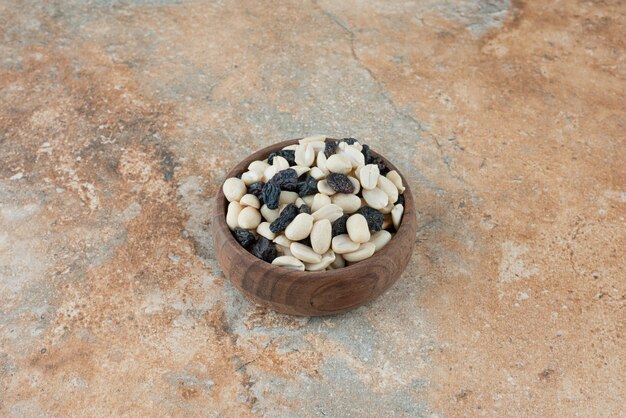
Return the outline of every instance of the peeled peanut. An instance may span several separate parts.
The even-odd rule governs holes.
[[[345,261],[342,256],[343,255],[337,254],[335,254],[335,260],[331,263],[330,267],[331,267],[334,269],[341,268],[345,267]]]
[[[274,233],[269,229],[270,223],[271,222],[261,222],[257,228],[256,230],[257,234],[261,235],[269,240],[274,240],[276,237],[275,233]]]
[[[312,147],[316,155],[321,151],[323,151],[325,148],[325,142],[323,141],[310,141],[312,142],[308,142],[307,145],[308,146]]]
[[[405,189],[406,189],[404,185],[403,184],[402,179],[398,172],[395,170],[393,170],[388,173],[387,173],[386,177],[394,184],[400,193],[404,193]]]
[[[310,167],[314,163],[315,159],[315,153],[313,148],[307,144],[302,143],[295,149],[295,161],[297,165],[302,166]]]
[[[299,177],[303,174],[309,172],[310,168],[311,167],[297,166],[298,165],[290,167],[296,171],[298,177]]]
[[[317,186],[319,192],[327,195],[330,196],[334,195],[337,192],[329,186],[326,179],[322,180],[318,181]]]
[[[352,214],[348,219],[346,225],[347,230],[350,238],[352,242],[359,243],[363,243],[369,241],[370,237],[370,233],[367,221],[363,215],[359,214]]]
[[[247,191],[246,184],[240,179],[233,177],[226,179],[223,185],[223,192],[226,198],[229,202],[238,201],[245,195]]]
[[[256,160],[249,164],[248,169],[250,171],[254,171],[262,175],[263,175],[264,171],[270,166],[269,164],[263,161],[260,161]]]
[[[305,269],[308,271],[320,271],[326,269],[329,265],[335,261],[336,256],[332,250],[330,250],[323,254],[320,263],[305,263]]]
[[[326,136],[325,135],[317,134],[318,135],[314,135],[300,139],[299,142],[301,144],[306,144],[310,142],[324,142],[326,138]]]
[[[283,247],[290,248],[291,242],[284,234],[283,234],[276,236],[276,237],[273,241],[275,244]]]
[[[310,235],[311,245],[314,251],[319,254],[323,254],[327,252],[330,247],[331,243],[332,235],[332,229],[331,222],[327,219],[322,219],[314,222]]]
[[[356,212],[361,206],[361,199],[354,194],[337,193],[331,197],[331,201],[335,204],[343,209],[343,212],[348,214]]]
[[[296,258],[292,256],[284,256],[276,257],[272,262],[272,264],[289,269],[293,270],[304,271],[305,267],[304,263]]]
[[[304,201],[302,198],[298,197],[295,201],[294,203],[296,207],[301,208],[299,207],[306,203]]]
[[[299,144],[291,144],[293,145],[289,145],[282,148],[282,150],[295,150],[298,145]]]
[[[351,176],[348,176],[348,178],[351,182],[353,184],[354,188],[353,194],[358,194],[361,188],[360,183],[357,179]]]
[[[314,168],[313,166],[309,172],[309,175],[315,179],[318,180],[324,179],[327,175],[327,173],[326,173],[319,168],[320,167],[315,166]]]
[[[306,263],[317,263],[321,262],[322,256],[316,253],[309,247],[301,243],[293,242],[289,247],[293,256]]]
[[[322,208],[323,207],[332,203],[330,197],[326,195],[321,193],[318,193],[314,195],[314,196],[312,204],[310,207],[311,211],[314,212]]]
[[[376,247],[373,243],[368,242],[362,243],[356,251],[348,253],[342,255],[345,261],[354,262],[361,261],[370,257],[374,254]]]
[[[381,213],[386,214],[387,214],[391,213],[392,209],[393,209],[394,205],[393,203],[389,203],[387,206],[379,210]]]
[[[362,189],[370,190],[376,187],[378,179],[380,174],[379,167],[375,164],[368,164],[362,167],[361,167],[358,173]]]
[[[229,228],[232,230],[239,226],[238,223],[238,217],[243,207],[237,202],[233,201],[234,202],[230,202],[227,209],[226,222]]]
[[[393,210],[391,211],[391,215],[393,223],[395,229],[398,230],[401,220],[403,214],[404,208],[402,204],[399,204],[394,206]]]
[[[355,251],[358,249],[360,244],[353,242],[350,238],[348,234],[341,234],[343,235],[338,235],[332,238],[331,246],[333,251],[337,254],[342,254]]]
[[[392,237],[391,233],[385,230],[379,230],[381,231],[374,232],[371,236],[369,242],[375,245],[375,253],[381,249],[390,241]]]
[[[280,213],[278,208],[276,209],[269,209],[266,204],[262,205],[260,211],[266,221],[272,222],[278,218]]]
[[[324,150],[320,151],[319,150],[316,161],[316,165],[323,173],[327,175],[328,174],[328,170],[326,166],[327,160],[325,155]]]
[[[398,190],[392,181],[383,176],[378,176],[377,187],[387,194],[388,196],[389,203],[395,203],[398,199]]]
[[[294,203],[299,197],[298,193],[294,192],[286,191],[281,191],[279,197],[279,204],[285,204]]]
[[[376,188],[369,190],[363,190],[362,193],[364,199],[369,206],[375,209],[379,210],[387,206],[389,201],[388,195],[385,192],[378,188]]]
[[[237,220],[239,227],[246,229],[256,229],[260,223],[262,219],[261,220],[261,215],[257,209],[253,207],[248,206],[243,208],[239,214]]]
[[[250,206],[259,209],[261,205],[259,200],[255,195],[251,194],[246,194],[241,198],[239,203],[243,206]]]
[[[322,219],[327,219],[331,222],[333,222],[343,215],[343,210],[338,206],[334,204],[329,205],[325,206],[318,210],[312,213],[312,215],[315,221]]]
[[[350,146],[343,142],[338,145],[339,150],[340,150],[338,154],[346,157],[351,163],[352,167],[356,167],[361,165],[365,165],[365,159],[363,154],[357,149],[351,146]]]
[[[289,163],[284,157],[278,156],[274,156],[272,165],[275,167],[277,172],[281,171],[290,167]]]
[[[251,171],[244,172],[241,176],[241,180],[243,181],[245,185],[249,185],[263,180],[263,172],[260,172],[251,170]]]
[[[289,240],[294,241],[298,241],[304,239],[310,235],[313,224],[313,218],[311,214],[302,213],[297,215],[285,230],[285,235]]]
[[[332,154],[326,161],[326,168],[331,172],[344,174],[348,174],[352,169],[352,165],[350,160],[344,156],[336,154]]]
[[[264,174],[264,181],[266,182],[270,180],[278,171],[276,166],[269,166],[265,169]]]

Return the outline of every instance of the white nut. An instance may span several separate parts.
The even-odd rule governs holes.
[[[276,168],[277,172],[281,171],[285,169],[289,168],[289,162],[283,157],[279,156],[275,156],[272,160],[272,165]]]
[[[292,241],[297,241],[302,240],[309,236],[311,232],[313,225],[313,218],[311,214],[302,213],[297,215],[285,230],[285,236]]]
[[[248,206],[243,208],[239,214],[237,220],[239,227],[246,229],[256,229],[260,223],[262,219],[261,220],[261,215],[257,209],[253,207]]]
[[[318,263],[305,263],[305,269],[308,271],[321,271],[325,269],[336,260],[336,256],[331,249],[322,255],[322,260]]]
[[[361,261],[370,257],[374,254],[376,247],[374,244],[367,242],[359,245],[361,246],[356,251],[344,254],[343,255],[344,261],[353,262]]]
[[[238,223],[238,217],[243,207],[237,202],[233,201],[234,202],[230,202],[227,209],[226,222],[229,228],[232,230],[239,226]]]
[[[338,194],[333,195],[331,199],[332,202],[343,209],[343,212],[348,214],[356,212],[361,206],[361,199],[354,194],[336,193]]]
[[[265,204],[261,207],[260,211],[264,219],[269,222],[272,222],[278,218],[280,213],[279,209],[269,209]]]
[[[389,200],[388,196],[385,192],[378,188],[376,188],[369,190],[363,190],[362,193],[364,199],[370,207],[379,210],[383,208],[388,205]]]
[[[318,210],[327,205],[330,205],[332,202],[330,197],[326,195],[321,193],[318,193],[314,195],[314,196],[312,204],[310,207],[311,211],[314,212]]]
[[[255,171],[262,175],[263,175],[264,171],[270,166],[269,164],[263,161],[255,160],[249,164],[248,169],[250,171]]]
[[[270,180],[277,172],[278,171],[276,166],[269,166],[265,169],[264,174],[264,181],[266,182]]]
[[[327,175],[329,171],[327,168],[327,159],[323,150],[318,152],[316,162],[316,166],[326,175]]]
[[[282,150],[295,150],[298,144],[291,144],[293,145],[289,145],[282,148]]]
[[[336,269],[345,267],[345,261],[342,256],[343,255],[337,254],[335,254],[335,260],[329,265],[334,269]]]
[[[277,236],[276,237],[273,241],[275,244],[283,247],[290,248],[292,242],[283,234]]]
[[[389,199],[389,203],[395,203],[398,199],[398,190],[392,181],[383,176],[378,177],[377,187],[383,191],[387,194]]]
[[[389,203],[387,206],[379,210],[381,213],[386,214],[391,213],[392,209],[393,209],[394,205],[393,203]]]
[[[293,203],[299,198],[298,193],[294,192],[286,191],[281,191],[279,197],[279,203],[280,205]]]
[[[296,166],[289,167],[293,169],[296,171],[298,177],[299,177],[303,174],[308,172],[310,169],[310,167],[298,166],[296,164]]]
[[[376,252],[383,248],[390,241],[392,237],[391,233],[385,230],[379,230],[381,231],[374,232],[371,237],[369,242],[375,245],[375,252]]]
[[[304,271],[305,267],[304,263],[296,258],[292,256],[284,256],[276,257],[272,262],[272,264],[289,269],[294,270],[300,271]]]
[[[255,195],[251,194],[246,194],[241,198],[239,203],[243,206],[250,206],[259,209],[261,205],[259,200]]]
[[[339,218],[343,215],[343,210],[338,206],[334,204],[329,205],[325,206],[318,210],[312,213],[312,215],[315,221],[322,219],[327,219],[331,222],[333,222]]]
[[[399,226],[400,226],[401,220],[403,214],[404,208],[402,204],[396,204],[391,212],[392,221],[395,229],[398,230]]]
[[[357,149],[343,142],[339,144],[340,151],[338,154],[346,157],[351,163],[352,167],[356,167],[358,166],[365,165],[365,159],[363,154]]]
[[[352,169],[352,165],[350,160],[343,155],[333,154],[326,161],[326,168],[331,172],[344,174],[348,174]]]
[[[309,175],[315,179],[318,180],[324,179],[327,175],[327,173],[326,173],[319,168],[320,167],[315,166],[310,169]]]
[[[351,176],[348,176],[348,178],[351,182],[353,184],[354,188],[353,194],[358,194],[361,189],[360,182],[355,178]]]
[[[294,242],[290,245],[290,249],[293,256],[306,263],[317,263],[321,262],[322,256],[316,253],[309,247],[300,243]]]
[[[312,204],[314,199],[314,195],[309,195],[302,197],[302,199],[305,203],[310,208]]]
[[[334,195],[337,192],[329,186],[327,180],[325,179],[323,180],[318,181],[317,186],[319,192],[330,196]]]
[[[326,136],[324,135],[318,134],[300,139],[299,142],[301,144],[305,144],[311,142],[319,142],[317,141],[324,142],[326,138]]]
[[[370,190],[376,187],[379,177],[380,173],[379,168],[376,164],[368,164],[363,166],[358,173],[361,185],[362,188]]]
[[[332,238],[331,246],[333,251],[337,254],[342,254],[352,252],[358,249],[360,244],[353,242],[350,238],[348,234],[342,234],[336,236]]]
[[[302,198],[298,197],[295,201],[294,203],[296,207],[301,208],[299,207],[306,203],[304,201]]]
[[[404,193],[405,189],[406,189],[404,185],[403,184],[402,179],[398,172],[395,170],[391,170],[386,176],[396,187],[400,193]]]
[[[233,177],[231,177],[224,182],[223,187],[223,192],[226,198],[229,202],[238,201],[240,200],[242,196],[246,194],[247,189],[245,183],[240,179]]]
[[[270,222],[261,222],[257,228],[256,230],[257,234],[261,235],[269,240],[274,240],[276,237],[275,233],[272,232],[269,227],[270,226]]]
[[[347,230],[350,238],[352,242],[359,243],[363,243],[369,241],[370,237],[370,233],[367,221],[363,215],[359,214],[352,214],[348,219],[346,225]]]
[[[263,174],[262,172],[252,171],[247,171],[242,174],[241,179],[244,183],[245,185],[249,185],[260,181],[263,180]]]
[[[295,159],[296,165],[310,167],[314,163],[315,159],[315,153],[313,148],[307,144],[300,144],[295,151]]]
[[[307,143],[307,146],[311,146],[313,149],[316,155],[321,151],[323,151],[325,148],[325,142],[323,141],[312,141]]]
[[[311,231],[310,235],[311,245],[314,251],[319,254],[323,254],[327,252],[330,247],[331,243],[332,235],[332,227],[330,221],[327,219],[322,219],[315,222]]]

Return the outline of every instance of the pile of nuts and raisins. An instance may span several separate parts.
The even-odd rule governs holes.
[[[228,203],[226,222],[238,242],[255,256],[272,264],[295,270],[317,271],[335,269],[369,258],[389,242],[399,227],[404,210],[404,186],[400,175],[394,170],[390,171],[382,159],[371,154],[369,147],[353,138],[338,140],[313,135],[270,154],[266,160],[252,162],[241,176],[227,179],[222,188]]]

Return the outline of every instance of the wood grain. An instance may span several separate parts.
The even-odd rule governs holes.
[[[381,156],[390,169],[396,169],[400,174],[406,187],[404,194],[405,202],[404,214],[400,228],[393,238],[385,247],[370,258],[350,266],[336,270],[319,272],[306,272],[294,271],[272,265],[253,256],[238,244],[225,223],[225,216],[227,205],[221,186],[215,199],[215,209],[212,221],[213,240],[217,259],[226,277],[241,291],[254,302],[267,306],[281,313],[306,316],[318,316],[336,314],[353,309],[376,298],[394,284],[408,264],[414,248],[417,223],[413,197],[409,186],[402,174],[395,166]],[[289,140],[265,148],[251,155],[236,166],[224,179],[231,177],[243,172],[252,161],[265,159],[270,153],[298,141]]]

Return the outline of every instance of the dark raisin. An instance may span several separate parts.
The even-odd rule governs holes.
[[[297,188],[298,176],[297,172],[293,168],[288,168],[278,172],[272,177],[271,182],[273,182],[280,187],[281,190],[292,191],[296,191]]]
[[[349,194],[354,192],[354,186],[347,176],[343,174],[339,173],[332,173],[327,176],[327,182],[330,187],[337,192],[341,193],[345,193]]]
[[[333,140],[326,140],[324,153],[327,158],[336,153],[337,145],[338,145],[337,141]]]
[[[352,145],[356,142],[358,142],[358,140],[354,138],[344,138],[340,141],[349,144],[347,145]]]
[[[240,243],[243,248],[249,249],[256,242],[256,238],[253,233],[249,231],[242,228],[237,227],[233,232],[233,234],[238,242]]]
[[[288,204],[280,213],[279,217],[270,224],[269,228],[273,233],[278,234],[286,228],[293,220],[299,213],[299,211],[295,204]]]
[[[373,157],[371,158],[369,163],[365,162],[368,164],[376,164],[378,167],[381,175],[385,175],[390,171],[387,167],[383,160],[380,157],[376,156],[378,157]]]
[[[302,204],[299,208],[299,213],[302,213],[311,214],[311,210],[310,209],[306,204]]]
[[[277,257],[277,252],[275,244],[266,238],[261,235],[256,243],[252,248],[251,253],[256,257],[269,263],[270,263]]]
[[[262,199],[265,205],[270,209],[276,209],[279,205],[280,187],[276,184],[271,181],[265,184],[262,190]]]
[[[381,212],[377,210],[367,206],[363,206],[356,212],[364,216],[368,224],[369,229],[372,231],[377,231],[381,230],[384,220],[384,216]]]
[[[369,161],[371,157],[370,152],[370,148],[367,144],[363,144],[362,147],[361,153],[363,154],[364,158],[366,164],[370,164],[367,162]]]
[[[255,196],[263,203],[262,195],[262,191],[265,184],[264,182],[256,182],[251,184],[250,184],[247,189],[247,193],[252,194]]]
[[[303,182],[298,183],[297,190],[300,197],[317,194],[318,190],[317,187],[317,182],[314,178],[309,175]]]
[[[394,203],[394,205],[401,204],[404,206],[405,201],[404,198],[403,194],[401,194],[398,196],[398,200]]]
[[[268,158],[268,162],[270,165],[273,164],[273,160],[274,156],[280,156],[286,159],[289,164],[292,165],[296,165],[295,160],[295,151],[293,150],[279,150],[281,151],[276,151],[271,153]]]
[[[338,235],[347,234],[347,229],[346,224],[349,217],[349,215],[345,214],[333,222],[332,227],[332,237],[334,237]]]

